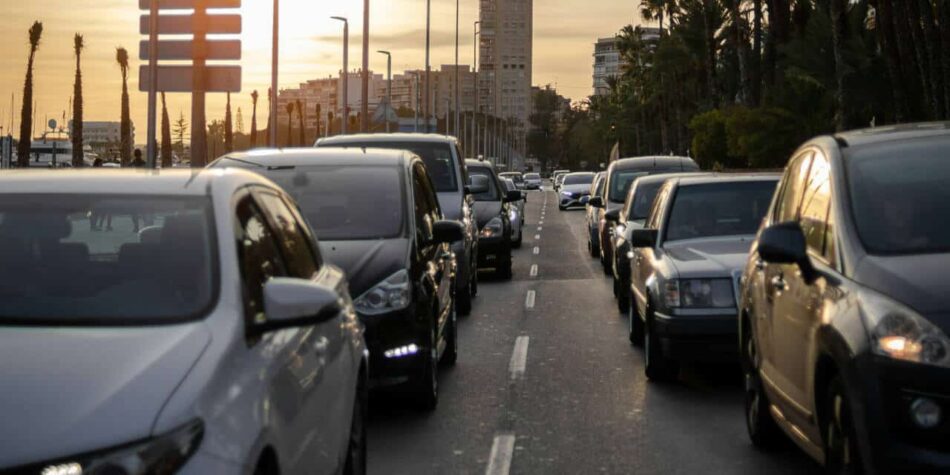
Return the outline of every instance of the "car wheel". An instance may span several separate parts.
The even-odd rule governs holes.
[[[467,285],[461,290],[456,289],[455,301],[455,305],[457,313],[463,315],[469,315],[472,307],[472,300],[471,285]],[[473,279],[475,277],[470,274],[469,279]]]
[[[428,352],[424,356],[420,362],[421,366],[419,375],[414,385],[413,392],[415,397],[415,401],[420,410],[431,411],[435,409],[438,403],[438,364],[439,360],[438,353],[438,340],[435,334],[434,327],[427,343]]]
[[[458,355],[458,344],[457,321],[457,312],[453,309],[450,314],[447,331],[446,340],[447,338],[446,348],[441,361],[444,366],[453,366],[456,364]]]
[[[644,343],[644,325],[634,302],[632,295],[628,296],[628,298],[631,303],[628,307],[628,336],[630,341],[634,346],[641,347]],[[632,290],[627,292],[632,294]]]
[[[828,474],[845,475],[862,473],[861,464],[850,406],[845,395],[843,383],[840,377],[836,377],[830,382],[825,402],[825,427],[823,427],[825,452],[825,469]]]
[[[523,228],[519,234],[519,235],[517,240],[513,242],[513,247],[516,249],[520,249],[522,245],[523,241]]]
[[[474,258],[469,265],[470,296],[473,300],[478,294],[478,272],[477,263]]]
[[[496,272],[497,276],[502,279],[511,279],[513,275],[512,268],[513,264],[510,249],[504,261],[497,267]]]
[[[745,383],[745,411],[747,431],[750,439],[755,447],[762,449],[769,449],[776,445],[780,437],[780,430],[770,414],[770,404],[764,390],[758,371],[758,356],[754,338],[746,332],[743,338],[743,368]]]
[[[615,284],[618,288],[617,293],[617,299],[618,309],[621,314],[628,314],[631,306],[630,302],[630,292],[626,289],[630,286],[622,279],[615,279],[619,283]]]
[[[644,337],[645,343],[645,373],[648,379],[652,381],[661,382],[671,381],[678,376],[678,366],[676,362],[666,357],[663,352],[662,346],[653,328],[654,324],[652,316],[652,311],[648,306]]]
[[[368,394],[364,382],[360,381],[355,399],[349,439],[344,470],[344,475],[365,475],[367,471],[367,443],[366,420],[368,401]]]
[[[596,258],[599,254],[599,250],[595,247],[591,238],[589,236],[588,243],[588,249],[590,256]]]

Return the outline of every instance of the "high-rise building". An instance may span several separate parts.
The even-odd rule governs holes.
[[[482,112],[504,119],[514,119],[516,140],[522,142],[524,138],[531,110],[532,65],[533,53],[533,0],[480,0],[480,41],[478,106]]]
[[[595,43],[593,71],[593,88],[595,97],[609,94],[610,90],[608,79],[617,77],[623,73],[624,62],[619,51],[619,40],[617,36],[605,38],[601,38]],[[658,27],[636,27],[642,41],[657,40],[661,32]]]

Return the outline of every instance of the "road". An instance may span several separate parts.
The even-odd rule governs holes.
[[[369,436],[369,473],[404,474],[441,473],[476,474],[536,473],[739,474],[819,473],[818,466],[791,445],[771,453],[754,451],[745,433],[741,381],[737,367],[685,367],[678,384],[650,384],[643,374],[643,354],[628,343],[624,318],[617,311],[610,284],[595,259],[587,257],[583,210],[559,212],[553,191],[529,193],[523,248],[515,252],[514,280],[502,282],[483,277],[472,315],[459,320],[460,355],[456,367],[442,370],[440,406],[431,414],[417,413],[395,395],[381,392],[371,397]]]

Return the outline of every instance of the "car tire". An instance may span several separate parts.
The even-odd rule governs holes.
[[[453,308],[450,315],[448,325],[446,339],[447,337],[446,348],[442,356],[441,363],[445,366],[453,366],[457,363],[458,353],[457,311]]]
[[[616,285],[618,287],[617,292],[617,304],[619,313],[624,314],[630,313],[629,312],[631,305],[630,295],[629,286],[623,279],[615,279]]]
[[[467,285],[461,290],[456,289],[455,302],[454,301],[457,313],[461,315],[466,316],[471,313],[472,305],[472,300],[471,285]],[[470,275],[469,280],[475,277]]]
[[[367,472],[367,432],[366,427],[368,410],[368,391],[361,375],[361,380],[358,385],[354,405],[353,415],[351,421],[351,428],[348,442],[347,453],[343,473],[346,475],[365,475]]]
[[[752,444],[757,448],[765,450],[774,448],[778,443],[781,437],[780,430],[770,413],[770,403],[764,390],[758,370],[758,359],[756,345],[754,339],[748,331],[743,335],[742,358],[742,364],[745,382],[745,412],[747,432]]]
[[[512,269],[513,265],[512,258],[510,250],[509,250],[505,259],[496,269],[496,274],[499,278],[507,280],[513,278],[513,273]]]
[[[593,244],[593,240],[589,237],[588,244],[588,250],[590,254],[591,257],[596,258],[599,256],[599,249]]]
[[[632,345],[636,347],[642,347],[644,344],[644,325],[636,306],[632,295],[627,298],[629,298],[631,303],[628,307],[628,337]],[[632,294],[632,290],[627,292]]]
[[[522,248],[523,238],[523,234],[524,230],[522,229],[520,234],[519,235],[517,240],[513,242],[513,248],[518,249]]]
[[[674,380],[678,375],[678,365],[676,361],[672,360],[665,355],[663,351],[662,346],[653,328],[654,324],[652,316],[652,311],[648,306],[644,338],[645,374],[649,380],[656,382],[666,382]]]
[[[431,412],[437,407],[438,403],[439,390],[438,379],[438,365],[439,361],[438,352],[438,340],[433,329],[427,344],[428,353],[421,359],[420,364],[419,374],[413,384],[412,392],[416,406],[422,411]]]
[[[836,376],[829,384],[824,403],[825,420],[822,428],[825,457],[825,472],[830,475],[852,475],[864,473],[861,467],[861,459],[857,443],[851,410],[845,392],[843,382],[840,376]]]

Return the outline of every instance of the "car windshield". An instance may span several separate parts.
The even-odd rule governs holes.
[[[591,173],[592,174],[574,174],[566,175],[563,181],[563,185],[590,185],[593,181],[595,175]]]
[[[491,170],[483,167],[469,167],[468,170],[470,176],[484,176],[488,178],[489,187],[486,192],[473,194],[476,201],[500,201],[500,194],[496,185],[496,181]]]
[[[776,185],[776,180],[760,181],[726,182],[681,186],[677,189],[666,229],[666,241],[672,241],[723,236],[746,235],[755,234],[771,202]]]
[[[536,173],[530,173],[525,175],[525,179],[539,180],[540,179],[540,175]]]
[[[523,182],[523,178],[521,174],[519,173],[503,173],[498,176],[500,176],[511,180],[515,183],[519,183]]]
[[[629,220],[644,220],[648,217],[657,194],[664,182],[662,181],[652,181],[649,183],[638,183],[632,198],[632,203],[627,218]]]
[[[618,203],[623,203],[631,185],[636,179],[642,176],[646,176],[648,172],[640,170],[619,170],[614,172],[609,181],[610,188],[608,192],[608,197],[611,202]]]
[[[367,166],[307,166],[297,167],[253,170],[272,180],[293,196],[320,241],[386,239],[402,235],[405,207],[402,175],[397,167]]]
[[[210,309],[215,291],[214,283],[216,271],[215,237],[211,202],[208,197],[122,196],[113,195],[7,194],[0,203],[0,322],[45,323],[68,325],[129,325],[179,322],[200,317]]]
[[[941,252],[950,252],[950,224],[936,217],[950,215],[950,162],[946,156],[950,139],[940,139],[910,141],[879,145],[850,152],[846,160],[850,200],[858,233],[869,253],[876,254],[921,254]]]
[[[427,142],[395,141],[391,142],[369,141],[362,142],[354,141],[355,142],[334,143],[328,147],[363,147],[392,149],[409,151],[421,157],[425,164],[437,192],[454,192],[459,190],[457,179],[456,168],[450,144],[442,142]]]

